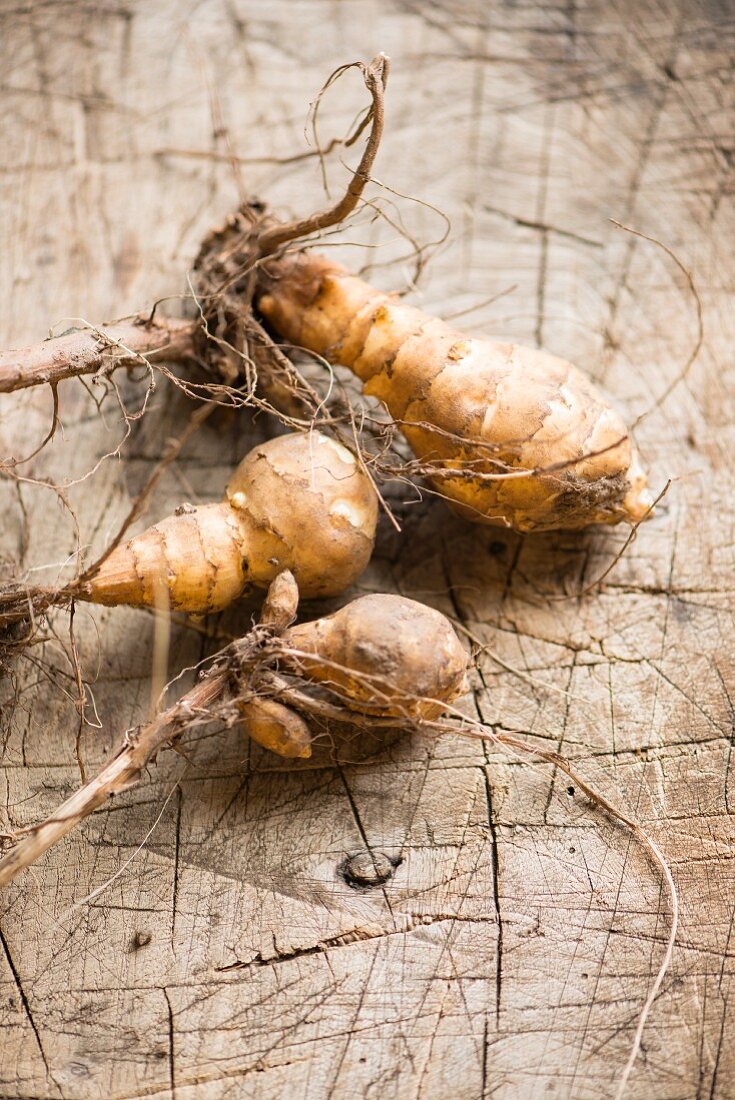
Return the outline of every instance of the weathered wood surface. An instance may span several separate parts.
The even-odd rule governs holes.
[[[555,602],[597,576],[623,542],[623,531],[523,539],[454,522],[437,502],[405,507],[402,538],[385,529],[363,588],[401,591],[459,616],[488,646],[474,684],[477,708],[568,754],[603,791],[635,814],[668,855],[681,894],[682,920],[672,968],[650,1018],[628,1096],[664,1100],[735,1096],[732,918],[735,901],[732,816],[733,370],[733,6],[726,0],[567,4],[282,0],[14,3],[2,5],[1,346],[31,341],[81,316],[99,322],[181,291],[199,238],[238,201],[227,149],[254,158],[302,151],[305,107],[333,66],[383,50],[393,56],[387,132],[377,171],[385,185],[438,207],[452,219],[451,243],[435,256],[414,298],[446,315],[476,304],[466,326],[540,344],[577,361],[604,383],[631,420],[651,407],[683,365],[696,337],[695,308],[682,276],[662,251],[611,226],[613,216],[663,240],[693,269],[704,305],[707,341],[689,376],[636,433],[656,486],[679,479],[599,593]],[[293,768],[216,729],[160,761],[147,783],[95,818],[0,898],[0,1095],[15,1098],[306,1096],[598,1098],[611,1096],[670,924],[660,877],[634,841],[570,791],[568,780],[472,742],[405,740],[377,760],[336,770]],[[54,620],[58,636],[4,683],[2,822],[15,828],[44,816],[79,781],[74,747],[79,724],[63,614]],[[149,708],[152,620],[140,613],[80,608],[75,623],[90,699],[80,750],[89,770],[100,763],[121,729],[141,719]],[[94,476],[69,490],[85,545],[104,546],[155,460],[163,437],[181,430],[188,408],[159,385],[150,414]],[[72,523],[52,492],[35,484],[3,481],[1,551],[7,568],[61,565],[76,546]],[[80,382],[60,387],[63,434],[21,470],[28,477],[80,478],[123,434],[118,410],[108,397],[101,418]],[[165,477],[150,510],[215,497],[226,472],[264,426],[227,414],[204,428]],[[302,213],[323,199],[316,162],[243,165],[245,188]],[[31,392],[1,401],[2,451],[22,458],[43,437],[51,412],[50,394]],[[386,885],[357,891],[344,881],[344,859],[369,847],[398,863]],[[323,105],[322,134],[339,133],[365,99],[354,75]],[[177,628],[172,639],[172,673],[207,652],[199,634]],[[430,208],[395,199],[421,240],[440,234],[442,221]],[[364,226],[349,237],[387,246],[352,256],[379,263],[395,254],[392,229]],[[399,289],[411,269],[377,265],[373,277]],[[211,151],[220,159],[189,158],[171,150]],[[228,625],[248,623],[249,607],[230,613]]]

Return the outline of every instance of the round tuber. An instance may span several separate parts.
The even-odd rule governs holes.
[[[11,636],[16,624],[31,621],[51,607],[75,599],[106,605],[127,605],[202,614],[219,611],[238,598],[249,585],[265,589],[283,570],[291,570],[304,597],[334,597],[352,584],[366,567],[373,550],[377,520],[377,494],[370,479],[347,447],[314,430],[277,437],[252,449],[232,474],[222,502],[200,506],[182,505],[173,514],[124,543],[111,547],[96,564],[62,588],[32,587],[16,582],[0,587],[0,630],[5,629],[4,645],[23,645]]]
[[[438,611],[412,600],[393,594],[373,594],[356,599],[332,615],[289,628],[280,639],[286,648],[283,665],[305,679],[320,682],[331,689],[345,706],[368,715],[413,719],[430,719],[439,715],[447,704],[466,690],[467,656],[449,620]]]

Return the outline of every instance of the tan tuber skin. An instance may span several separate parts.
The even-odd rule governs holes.
[[[311,252],[295,251],[263,263],[257,307],[271,328],[285,341],[350,368],[363,381],[365,393],[382,399],[421,461],[441,467],[430,478],[435,489],[466,519],[527,531],[583,527],[597,523],[638,522],[648,514],[653,503],[645,475],[622,420],[588,379],[570,363],[543,351],[469,337],[442,321],[377,290],[327,258]]]
[[[277,625],[279,667],[301,679],[322,684],[337,698],[340,704],[370,719],[397,720],[397,724],[437,718],[449,703],[467,690],[467,655],[448,619],[435,609],[394,594],[373,594],[355,599],[334,614],[295,626],[288,626],[289,586],[294,584],[291,573],[283,573],[272,584],[268,603],[281,609],[277,618],[265,607],[260,621]],[[311,755],[311,737],[307,725],[295,709],[273,699],[258,697],[237,702],[249,736],[264,747],[282,756],[306,758]]]
[[[296,711],[272,699],[256,699],[250,701],[237,703],[247,735],[263,747],[285,758],[309,758],[312,753],[312,737],[307,723]]]
[[[433,718],[442,712],[444,706],[466,690],[467,656],[450,622],[439,612],[415,601],[393,594],[373,594],[356,599],[333,615],[292,627],[283,634],[282,640],[287,649],[283,663],[304,677],[329,685],[345,705],[367,714],[398,717]]]
[[[76,598],[102,604],[159,607],[194,613],[214,612],[228,606],[249,585],[266,588],[279,572],[290,568],[304,597],[321,597],[339,594],[362,573],[372,553],[377,519],[377,495],[368,477],[360,470],[351,451],[317,431],[280,436],[256,447],[245,457],[230,479],[223,502],[196,507],[186,506],[114,550],[102,563],[96,574],[72,592]]]
[[[125,605],[202,614],[220,611],[240,596],[249,585],[265,589],[281,571],[292,570],[303,596],[314,598],[338,595],[360,576],[372,555],[377,521],[377,494],[370,479],[347,447],[314,430],[281,436],[253,448],[231,476],[223,502],[201,506],[181,505],[175,513],[122,544],[114,546],[88,571],[62,588],[30,587],[16,582],[0,590],[0,630],[26,621],[72,599],[107,605]]]

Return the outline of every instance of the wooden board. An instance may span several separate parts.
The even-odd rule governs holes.
[[[672,967],[650,1017],[627,1096],[660,1100],[732,1097],[735,1071],[733,993],[733,445],[733,7],[727,2],[530,5],[492,0],[269,0],[7,2],[1,12],[3,155],[0,170],[0,341],[10,347],[85,320],[107,320],[187,289],[186,274],[203,233],[239,201],[229,153],[243,157],[241,185],[282,209],[305,212],[324,202],[317,162],[265,163],[303,151],[306,108],[333,67],[384,50],[393,57],[386,135],[372,194],[426,243],[452,227],[411,298],[444,316],[468,309],[466,327],[544,346],[577,361],[608,389],[630,421],[648,412],[636,432],[655,487],[673,486],[599,592],[574,595],[609,565],[625,539],[624,530],[527,538],[461,524],[431,500],[405,505],[400,538],[386,524],[361,590],[398,590],[457,616],[485,645],[468,706],[566,754],[606,795],[635,815],[667,855],[681,896],[681,923]],[[214,728],[159,761],[147,782],[89,822],[0,898],[0,1095],[7,1098],[196,1097],[604,1098],[613,1094],[670,927],[670,907],[658,872],[635,841],[593,809],[563,776],[472,741],[406,739],[375,761],[336,769],[293,768]],[[76,691],[68,658],[68,618],[57,615],[54,639],[3,680],[2,826],[16,829],[45,815],[78,783]],[[32,479],[80,480],[124,435],[118,406],[70,381],[59,389],[63,434],[0,486],[0,548],[4,570],[54,579],[77,547],[72,521],[55,494]],[[152,619],[133,611],[78,609],[74,625],[89,698],[79,749],[88,770],[100,763],[121,731],[145,717],[150,701]],[[89,554],[111,537],[168,437],[182,430],[189,407],[159,383],[144,421],[134,423],[121,452],[67,491]],[[187,500],[214,500],[232,465],[269,426],[224,413],[200,432],[160,483],[149,514]],[[386,288],[403,289],[413,273],[394,228],[363,215],[341,239],[361,244],[342,251]],[[21,458],[36,447],[51,420],[51,395],[34,391],[1,401],[2,453]],[[613,227],[612,217],[662,240],[692,270],[703,302],[706,340],[696,363],[659,408],[656,401],[678,377],[697,338],[696,307],[683,275],[662,249]],[[323,104],[321,137],[343,132],[366,98],[353,72]],[[368,848],[395,862],[386,884],[357,890],[344,879],[345,861]],[[177,627],[169,656],[172,675],[208,652],[200,634]],[[333,191],[347,178],[336,155],[328,167]],[[249,604],[228,614],[229,628],[250,622]],[[127,385],[132,408],[143,388]]]

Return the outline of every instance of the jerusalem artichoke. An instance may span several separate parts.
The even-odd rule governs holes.
[[[377,496],[371,482],[349,450],[331,438],[315,431],[277,437],[252,449],[231,476],[223,502],[195,507],[188,505],[119,546],[101,560],[99,567],[59,590],[13,588],[0,595],[0,626],[27,616],[29,601],[38,598],[44,607],[73,598],[99,604],[162,607],[198,614],[221,610],[241,595],[249,584],[265,589],[280,571],[291,569],[304,597],[324,597],[339,594],[362,573],[372,553],[377,519]]]
[[[77,596],[97,603],[151,606],[155,603],[154,586],[159,578],[165,577],[172,609],[191,612],[209,612],[222,609],[240,595],[248,583],[264,588],[284,569],[292,570],[303,596],[320,597],[338,594],[352,583],[364,569],[372,552],[377,516],[377,496],[368,478],[359,468],[352,453],[331,438],[316,432],[285,435],[255,447],[242,461],[228,482],[225,500],[171,516],[137,536],[114,552]]]
[[[287,758],[307,758],[311,756],[311,734],[308,726],[304,719],[292,709],[272,699],[255,699],[239,702],[238,707],[245,729],[251,739],[270,751]]]
[[[328,618],[288,628],[299,592],[293,576],[286,571],[271,583],[259,626],[221,652],[199,682],[178,701],[145,726],[125,732],[121,745],[99,774],[70,796],[51,817],[27,830],[0,860],[0,886],[5,885],[111,797],[138,784],[149,763],[165,745],[175,743],[190,723],[220,717],[232,724],[232,708],[255,740],[286,758],[311,756],[311,739],[305,717],[328,713],[377,733],[386,726],[395,728],[434,719],[464,690],[467,658],[450,623],[440,613],[408,599],[390,595],[361,597]],[[310,684],[326,688],[327,701],[309,695]]]
[[[431,469],[430,483],[460,514],[473,521],[512,527],[520,531],[578,528],[594,523],[639,522],[653,505],[644,473],[622,420],[588,379],[570,363],[542,351],[469,337],[443,322],[376,290],[324,256],[297,250],[263,264],[256,306],[271,328],[287,342],[352,369],[364,384],[365,393],[383,400],[417,455]]]
[[[284,633],[282,640],[285,647],[284,664],[308,679],[324,683],[336,693],[344,705],[367,714],[398,717],[434,718],[444,709],[443,705],[465,690],[467,657],[449,621],[437,610],[394,594],[372,594],[356,599],[332,615],[292,627]]]

